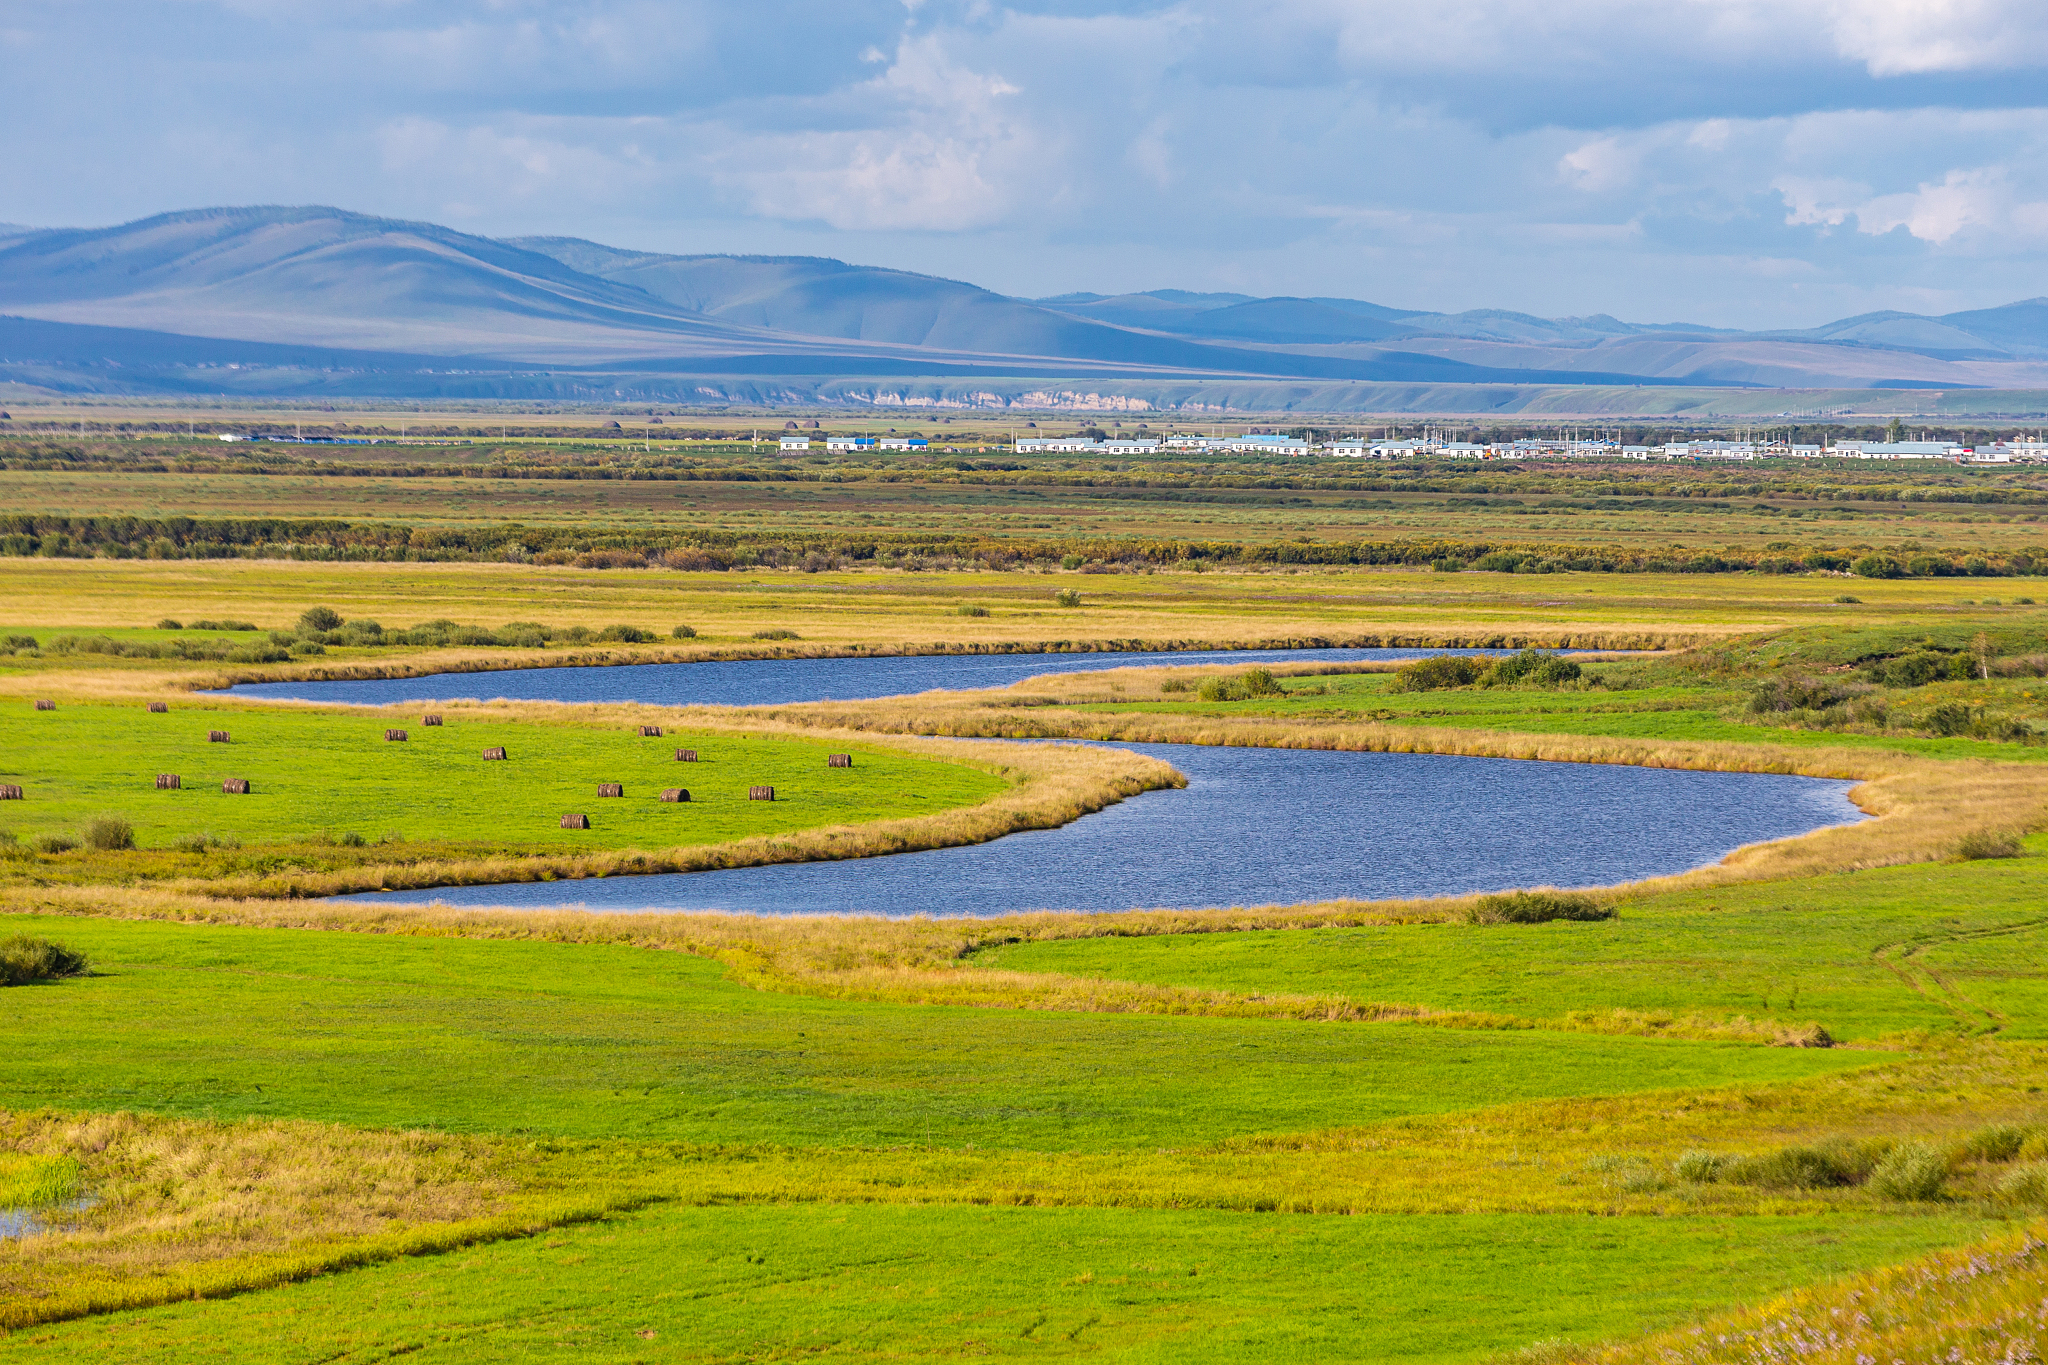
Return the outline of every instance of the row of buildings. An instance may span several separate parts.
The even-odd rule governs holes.
[[[1824,446],[1763,439],[1747,441],[1691,440],[1652,445],[1630,445],[1603,439],[1524,439],[1506,442],[1476,443],[1430,438],[1371,440],[1352,438],[1315,442],[1280,434],[1250,433],[1234,436],[1175,435],[1163,438],[1051,436],[1013,438],[1013,450],[1021,455],[1062,453],[1117,457],[1140,457],[1166,451],[1394,459],[1413,458],[1503,460],[1538,459],[1676,459],[1741,461],[1792,458],[1848,458],[1878,460],[1939,460],[1983,464],[2048,462],[2048,443],[2043,438],[1972,446],[1940,441],[1882,441],[1840,440]],[[831,435],[823,439],[827,452],[928,451],[928,439],[916,436]],[[805,453],[813,448],[812,436],[796,433],[782,435],[779,448],[786,453]]]

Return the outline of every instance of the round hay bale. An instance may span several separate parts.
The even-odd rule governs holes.
[[[178,774],[160,773],[156,775],[155,784],[157,789],[167,789],[176,790],[181,789],[181,778]]]
[[[421,724],[426,727],[441,727],[443,724],[442,716],[438,714],[429,714],[422,717]]]
[[[43,699],[39,699],[34,702],[34,709],[39,712],[46,711],[54,711],[56,708],[53,700]]]
[[[249,780],[231,778],[222,782],[222,791],[227,794],[251,794],[251,784]]]
[[[690,799],[690,792],[686,789],[663,789],[660,799],[664,802],[680,802],[687,803]]]
[[[662,727],[655,725],[643,725],[639,727],[640,737],[661,737],[663,733]]]
[[[408,738],[407,732],[402,729],[386,729],[384,737],[387,742],[406,742]]]
[[[693,749],[676,749],[675,754],[676,761],[683,762],[697,762],[697,751]]]
[[[167,713],[168,709],[167,703],[159,701],[147,703],[147,711],[150,713]]]
[[[498,760],[502,761],[507,758],[506,748],[501,747],[485,748],[482,752],[482,758],[487,761]]]
[[[0,800],[24,800],[23,789],[20,785],[10,784],[0,784]]]
[[[756,785],[751,787],[749,791],[749,800],[762,801],[772,801],[776,798],[773,786]]]
[[[829,754],[828,759],[828,768],[852,768],[851,754]]]
[[[591,828],[588,816],[583,814],[567,814],[560,817],[560,827],[564,829],[585,830]]]
[[[209,731],[209,742],[216,743],[230,743],[229,732],[219,730]]]
[[[619,783],[599,783],[597,789],[597,795],[601,798],[617,798],[623,796],[623,785]]]

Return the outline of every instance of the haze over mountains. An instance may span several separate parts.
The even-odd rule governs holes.
[[[1637,324],[1603,316],[1549,319],[1491,309],[1440,315],[1339,298],[1270,298],[1177,291],[1017,299],[961,282],[814,257],[676,256],[627,251],[573,238],[488,239],[440,227],[319,208],[208,208],[102,229],[0,229],[0,378],[57,390],[116,392],[307,392],[522,396],[713,393],[689,376],[1091,379],[1179,386],[1249,379],[1504,385],[1684,385],[1851,389],[2048,387],[2048,298],[1937,317],[1879,312],[1797,332],[1740,332],[1681,323]]]

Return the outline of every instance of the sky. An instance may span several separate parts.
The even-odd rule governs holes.
[[[0,125],[8,131],[0,223],[90,227],[213,205],[322,203],[494,236],[566,234],[649,251],[816,254],[939,274],[1026,296],[1167,288],[1355,298],[1420,310],[1481,308],[1744,327],[1802,327],[1877,309],[1938,313],[2048,294],[2048,10],[2037,0],[1197,0],[1167,5],[1084,0],[124,0],[0,0]]]

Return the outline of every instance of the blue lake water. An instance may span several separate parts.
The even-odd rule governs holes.
[[[1222,664],[1247,667],[1264,663],[1395,661],[1445,654],[1499,654],[1497,650],[1355,648],[1161,652],[898,656],[825,659],[767,659],[669,664],[557,667],[427,675],[419,678],[277,682],[236,685],[234,695],[368,705],[465,698],[691,705],[780,705],[828,699],[861,700],[941,689],[958,690],[1003,687],[1036,675],[1168,664]]]
[[[1037,908],[1093,911],[1447,895],[1534,885],[1598,885],[1674,873],[1717,860],[1739,846],[1865,818],[1845,795],[1853,783],[1795,777],[1444,756],[1143,744],[1118,745],[1166,759],[1190,779],[1187,789],[1147,793],[1057,829],[1016,834],[982,845],[828,863],[791,864],[713,872],[365,894],[348,900],[481,906],[572,906],[597,911],[724,910],[769,914],[871,913],[894,916],[980,916]]]

